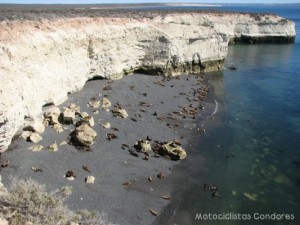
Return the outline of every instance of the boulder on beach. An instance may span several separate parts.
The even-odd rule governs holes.
[[[59,124],[57,123],[59,123],[58,119],[61,113],[60,109],[57,107],[53,106],[48,109],[47,110],[44,114],[44,117],[46,121],[49,121],[49,125]]]
[[[90,117],[89,114],[85,112],[83,112],[82,111],[81,116],[83,119],[80,123],[81,124],[87,124],[91,127],[93,127],[95,124],[94,119],[91,115]]]
[[[101,106],[103,109],[107,109],[112,106],[112,104],[110,100],[106,98],[103,98],[101,101]]]
[[[91,146],[95,141],[97,134],[89,125],[85,124],[82,125],[76,128],[74,135],[75,140],[76,144],[83,146]]]
[[[23,131],[21,135],[20,136],[25,140],[26,140],[30,137],[33,132],[31,131]]]
[[[32,150],[34,152],[38,152],[44,149],[45,148],[41,145],[33,145],[35,146],[30,146],[28,149]]]
[[[143,152],[147,152],[152,150],[151,145],[149,141],[144,139],[139,140],[135,145],[135,148],[139,151]]]
[[[64,131],[62,124],[55,124],[54,123],[53,128],[57,133],[60,133]]]
[[[40,134],[36,133],[32,133],[28,138],[28,140],[32,142],[33,143],[37,143],[42,140],[42,136],[41,138]]]
[[[99,108],[101,103],[100,102],[99,100],[92,100],[88,102],[88,104],[90,107],[96,109],[94,108]]]
[[[81,112],[80,116],[83,118],[84,118],[90,115],[86,112]]]
[[[75,103],[71,103],[69,106],[69,108],[73,110],[75,113],[76,114],[80,114],[80,106],[77,106]]]
[[[95,125],[94,118],[92,116],[88,116],[83,118],[83,123],[85,123],[89,125],[91,127],[93,127]]]
[[[40,134],[41,134],[45,131],[45,127],[43,123],[41,123],[43,122],[37,119],[34,120],[30,121],[25,125],[25,126],[23,130],[25,131],[29,131],[36,132]]]
[[[112,110],[113,116],[123,118],[127,118],[128,116],[128,114],[126,110],[122,108],[118,107],[116,107],[116,108]]]
[[[75,111],[73,109],[67,108],[66,108],[63,113],[62,115],[63,123],[66,124],[73,124],[75,120]]]
[[[93,184],[95,181],[95,177],[93,176],[88,176],[85,180],[86,183],[89,184]]]
[[[54,152],[58,151],[58,146],[56,140],[55,142],[48,146],[49,151],[53,151]]]
[[[103,128],[107,129],[111,128],[111,124],[109,122],[105,122],[101,124]]]
[[[159,151],[160,153],[164,155],[168,155],[172,160],[180,160],[186,158],[187,155],[185,150],[179,145],[174,142],[175,141],[171,141],[167,143],[162,145]]]

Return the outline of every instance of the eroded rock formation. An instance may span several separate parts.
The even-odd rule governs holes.
[[[222,70],[229,43],[244,41],[249,42],[293,42],[295,37],[294,23],[274,15],[269,15],[211,12],[181,12],[159,13],[157,12],[147,16],[138,16],[134,13],[110,16],[94,16],[82,15],[70,17],[61,17],[53,19],[19,20],[2,20],[0,28],[0,72],[1,76],[0,93],[0,152],[5,151],[19,128],[23,126],[25,117],[35,118],[41,114],[43,105],[52,103],[56,105],[61,103],[67,98],[67,94],[80,90],[88,79],[99,76],[105,78],[118,79],[125,75],[140,72],[167,76],[185,73],[198,73],[202,71],[209,71]]]

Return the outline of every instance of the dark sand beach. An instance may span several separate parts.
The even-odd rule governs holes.
[[[67,199],[67,204],[72,210],[85,209],[102,212],[106,214],[111,222],[119,224],[152,224],[159,216],[164,207],[180,199],[180,191],[184,186],[183,172],[175,168],[183,161],[173,161],[167,157],[159,156],[151,151],[149,159],[145,161],[143,153],[137,152],[137,157],[130,154],[129,150],[138,140],[147,138],[151,139],[151,145],[155,146],[155,141],[162,142],[177,139],[188,154],[193,148],[193,142],[205,133],[205,122],[215,110],[215,102],[209,92],[204,98],[199,92],[207,85],[206,78],[201,75],[185,75],[169,78],[136,74],[114,81],[101,79],[88,81],[83,89],[79,92],[70,94],[68,100],[58,107],[62,109],[73,103],[80,107],[81,112],[86,112],[94,118],[95,124],[93,128],[97,133],[96,141],[91,147],[90,151],[80,150],[69,144],[60,145],[63,141],[68,142],[70,137],[70,133],[75,129],[75,125],[64,125],[63,133],[57,133],[52,127],[46,127],[42,141],[38,143],[45,148],[38,152],[34,152],[28,148],[36,144],[27,142],[20,137],[11,145],[10,149],[3,156],[11,161],[9,166],[1,171],[2,178],[5,185],[9,184],[12,176],[22,180],[31,178],[46,186],[49,191],[62,188],[66,186],[72,186],[73,192]],[[109,112],[100,107],[95,109],[88,106],[89,100],[102,100],[104,96],[112,102]],[[115,104],[120,104],[127,112],[129,116],[125,118],[113,117],[111,110]],[[76,178],[72,181],[66,179],[65,174],[71,170],[76,174]],[[85,178],[90,175],[95,176],[95,184],[85,184]],[[53,152],[46,148],[56,141],[59,151]],[[107,129],[102,126],[106,122],[111,123],[111,128]],[[117,137],[108,141],[107,134],[113,134]],[[31,167],[39,168],[43,172],[34,172]],[[158,213],[157,217],[151,214],[151,209]],[[83,165],[87,166],[91,172],[82,169]],[[196,113],[187,113],[192,110]],[[161,197],[168,197],[166,200]],[[95,111],[99,111],[98,115]]]

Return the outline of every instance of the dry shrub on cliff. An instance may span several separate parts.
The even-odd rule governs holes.
[[[106,225],[110,224],[102,213],[100,216],[98,213],[85,210],[74,212],[68,209],[64,204],[65,197],[63,197],[60,191],[50,192],[52,193],[46,191],[45,187],[30,179],[31,180],[25,181],[21,180],[21,181],[14,180],[11,186],[8,190],[0,186],[0,218],[4,218],[8,221],[10,225],[19,225],[23,224],[34,225],[87,225]]]

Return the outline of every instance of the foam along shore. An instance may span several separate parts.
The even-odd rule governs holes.
[[[62,130],[57,130],[54,125],[47,126],[40,141],[36,143],[29,142],[20,137],[11,146],[14,150],[6,152],[3,157],[9,161],[9,165],[1,171],[2,179],[5,185],[9,185],[11,176],[21,179],[31,178],[44,185],[50,190],[56,189],[60,190],[65,186],[71,186],[73,191],[66,201],[71,210],[84,209],[95,211],[104,212],[111,222],[121,224],[151,224],[161,212],[162,208],[177,197],[173,194],[178,188],[171,175],[174,166],[178,165],[180,159],[159,151],[159,145],[164,144],[186,150],[186,154],[182,159],[189,157],[189,153],[193,147],[193,141],[203,134],[206,125],[204,123],[215,110],[215,103],[210,97],[210,92],[206,82],[206,78],[201,75],[184,75],[171,78],[143,75],[139,74],[125,77],[118,81],[104,80],[94,80],[87,82],[83,90],[70,95],[67,101],[58,108],[61,112],[70,107],[80,111],[72,123],[62,123]],[[80,126],[84,113],[94,120],[90,127],[97,133],[96,141],[88,147],[75,146],[70,142],[72,133]],[[115,116],[114,111],[116,106],[121,107],[127,112],[127,117]],[[103,102],[104,98],[111,102],[111,106],[105,107],[95,102]],[[52,106],[47,106],[44,111],[48,111]],[[48,123],[49,113],[44,121]]]
[[[259,35],[258,43],[264,37],[272,37],[272,42],[293,42],[295,38],[295,23],[278,16],[269,14],[258,14],[236,13],[217,11],[171,11],[129,10],[107,9],[103,10],[77,9],[70,8],[37,10],[25,8],[20,10],[16,7],[12,10],[1,9],[0,48],[0,71],[1,75],[0,94],[0,153],[7,149],[13,138],[24,125],[24,118],[35,118],[41,115],[43,105],[52,104],[59,105],[67,99],[68,94],[81,90],[87,80],[93,77],[101,77],[111,79],[119,79],[125,75],[137,72],[141,73],[171,76],[186,73],[195,73],[222,70],[229,43],[243,40],[242,35]]]

